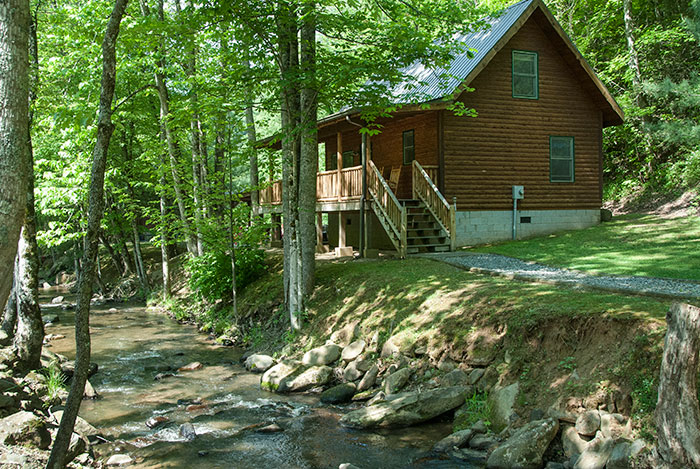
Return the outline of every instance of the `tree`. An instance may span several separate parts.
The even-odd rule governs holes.
[[[7,0],[0,3],[0,305],[5,305],[12,286],[13,268],[20,231],[24,218],[26,199],[26,174],[29,169],[28,153],[29,115],[28,101],[29,87],[28,37],[30,17],[29,0]]]
[[[121,21],[127,5],[127,0],[116,0],[109,19],[102,44],[102,75],[97,136],[93,152],[93,164],[91,173],[88,221],[83,258],[83,271],[79,281],[75,322],[76,357],[74,374],[64,412],[47,465],[47,469],[59,469],[65,466],[65,458],[84,391],[90,362],[90,343],[89,316],[90,302],[92,295],[100,228],[104,207],[104,177],[109,145],[114,128],[111,118],[113,112],[112,108],[116,79],[116,45]]]

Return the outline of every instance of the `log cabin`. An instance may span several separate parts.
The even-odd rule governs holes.
[[[319,142],[325,150],[325,169],[317,176],[317,209],[320,232],[321,214],[328,213],[328,243],[340,255],[352,253],[352,246],[364,245],[368,249],[396,249],[401,256],[422,251],[445,251],[464,246],[545,234],[562,230],[583,228],[599,223],[602,198],[602,128],[623,123],[623,111],[541,0],[525,0],[508,7],[498,16],[488,19],[486,28],[454,38],[473,50],[455,56],[447,69],[429,70],[418,63],[405,70],[420,80],[419,86],[398,85],[391,92],[397,103],[415,103],[418,95],[424,105],[404,105],[391,118],[381,119],[382,133],[367,138],[364,152],[357,123],[363,124],[359,110],[349,110],[325,117],[318,122]],[[281,213],[281,182],[275,182],[260,192],[262,212]],[[449,110],[456,100],[477,111],[477,117],[459,116]],[[364,234],[359,232],[363,175],[366,183]]]

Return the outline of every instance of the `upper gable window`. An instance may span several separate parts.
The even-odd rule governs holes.
[[[512,50],[512,96],[515,98],[538,99],[538,56],[536,52]]]

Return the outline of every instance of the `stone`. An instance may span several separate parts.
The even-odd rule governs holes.
[[[484,434],[475,434],[469,442],[469,447],[473,449],[487,451],[494,447],[498,444],[497,440],[492,435]]]
[[[357,361],[352,361],[347,365],[343,371],[343,379],[350,382],[357,380],[363,377],[364,372],[357,368]]]
[[[117,466],[128,465],[132,463],[133,459],[129,455],[125,454],[115,454],[108,459],[106,463],[107,466]]]
[[[440,377],[438,381],[441,386],[456,386],[465,385],[469,384],[469,376],[463,371],[459,369],[455,369]]]
[[[380,352],[379,345],[379,332],[375,331],[372,335],[366,348],[366,350],[370,353],[376,353]]]
[[[273,423],[259,428],[255,430],[255,432],[260,433],[275,433],[282,432],[285,430],[277,424]]]
[[[439,388],[421,392],[408,392],[395,395],[389,400],[371,405],[345,414],[339,421],[343,426],[354,428],[395,427],[409,426],[429,420],[450,411],[463,404],[471,389],[467,387],[456,386],[447,388]]]
[[[545,413],[542,409],[536,408],[531,410],[530,415],[529,421],[541,420],[545,418]]]
[[[514,407],[519,390],[519,386],[517,382],[505,387],[496,387],[489,396],[489,400],[492,406],[491,419],[494,430],[498,432],[510,425],[511,421],[511,416],[514,412]]]
[[[75,361],[63,361],[60,366],[61,366],[61,372],[65,375],[67,380],[72,379],[75,369]],[[88,369],[88,378],[92,376],[97,372],[99,368],[97,363],[91,362]]]
[[[500,376],[498,371],[495,366],[489,366],[485,371],[483,375],[477,384],[478,390],[482,392],[490,392],[493,387],[498,381]]]
[[[379,372],[378,366],[375,363],[365,374],[360,382],[357,387],[357,392],[362,392],[368,390],[374,386]]]
[[[64,301],[64,297],[62,296],[56,296],[58,297],[54,297],[51,301],[51,304],[57,305],[55,304],[60,304]]]
[[[173,375],[175,374],[166,372],[164,373],[158,373],[154,376],[154,380],[160,380],[175,376]]]
[[[343,463],[339,465],[338,469],[360,469],[359,467],[354,465],[350,463]]]
[[[177,372],[186,372],[198,370],[202,368],[203,368],[203,364],[195,361],[179,368],[178,368]]]
[[[323,392],[320,397],[320,401],[327,404],[339,404],[349,402],[357,391],[356,386],[351,383],[344,383],[330,388]]]
[[[26,445],[42,449],[47,449],[51,443],[51,436],[43,419],[30,412],[25,411],[21,411],[0,420],[0,444],[9,445]]]
[[[596,409],[591,411],[587,411],[583,413],[577,418],[575,426],[577,431],[580,435],[589,436],[594,436],[599,429],[600,429],[601,419],[599,412]]]
[[[416,357],[420,357],[427,354],[427,346],[423,345],[419,345],[421,346],[416,346],[413,351],[413,353]]]
[[[146,426],[150,429],[156,428],[165,424],[169,422],[168,418],[164,416],[156,416],[148,419],[145,423]]]
[[[298,372],[303,366],[301,362],[294,360],[283,360],[265,372],[261,378],[261,389],[273,392],[277,392],[281,382],[288,377]]]
[[[9,336],[5,330],[0,329],[0,346],[9,346],[12,341],[12,337]]]
[[[433,451],[439,453],[445,452],[453,448],[460,448],[467,445],[474,434],[473,430],[469,429],[465,429],[451,434],[437,442],[433,447]]]
[[[341,329],[332,333],[330,337],[330,341],[341,346],[341,347],[345,347],[359,337],[361,332],[359,325],[359,321],[355,321],[346,325]]]
[[[86,380],[83,396],[84,399],[95,399],[99,398],[99,394],[97,393],[92,385],[89,381],[90,380]]]
[[[341,357],[345,362],[350,362],[355,360],[362,354],[365,349],[366,344],[364,340],[360,339],[353,342],[348,345],[342,350]]]
[[[583,453],[588,445],[588,441],[584,440],[579,434],[574,427],[570,425],[563,426],[561,439],[564,453],[567,458]]]
[[[312,388],[325,385],[330,381],[333,375],[333,369],[327,366],[316,366],[304,369],[301,373],[288,376],[281,380],[276,392],[280,393],[297,392],[307,391]]]
[[[411,370],[408,368],[403,368],[386,377],[384,383],[384,390],[386,394],[392,394],[396,393],[402,389],[406,384],[411,375]]]
[[[46,315],[42,316],[42,320],[45,325],[54,324],[59,322],[59,316],[55,314],[49,314],[51,315]]]
[[[469,384],[471,385],[475,385],[481,378],[484,374],[486,369],[482,368],[476,368],[471,371],[469,375]]]
[[[645,442],[642,440],[636,440],[633,442],[622,440],[616,444],[607,462],[606,469],[632,469],[631,461],[635,459],[646,446]]]
[[[367,402],[366,406],[371,406],[378,403],[387,401],[386,400],[386,394],[382,391],[377,391]]]
[[[620,414],[610,414],[606,412],[600,411],[600,428],[602,435],[609,438],[618,439],[627,436],[626,428],[621,423],[621,422],[616,415]]]
[[[191,423],[187,422],[179,426],[179,436],[187,441],[191,441],[195,439],[197,435],[194,427]]]
[[[604,469],[611,455],[614,448],[614,440],[603,436],[599,431],[595,438],[589,442],[584,452],[582,452],[574,465],[574,469]]]
[[[564,411],[559,410],[555,407],[551,406],[547,411],[546,415],[550,418],[554,418],[560,421],[560,422],[564,422],[572,424],[572,425],[576,423],[578,416],[572,413]]]
[[[523,469],[540,469],[543,465],[543,455],[558,431],[559,425],[558,421],[552,418],[531,422],[519,429],[504,443],[493,451],[486,462],[489,469],[507,469],[515,467]]]
[[[304,365],[313,366],[329,365],[340,359],[342,348],[335,344],[329,344],[312,349],[306,352],[302,358],[302,362]]]
[[[42,287],[43,289],[47,289],[51,288],[51,284],[45,281],[42,282]]]
[[[488,428],[486,424],[483,420],[479,420],[471,426],[471,428],[474,432],[476,434],[484,434],[488,432]]]
[[[0,394],[0,409],[5,409],[10,408],[17,407],[17,402],[15,398],[11,395],[6,394],[2,393],[4,394]]]
[[[457,367],[457,363],[445,354],[444,354],[439,361],[437,366],[438,370],[443,372],[448,373],[452,371]]]
[[[85,437],[87,437],[100,434],[96,428],[81,417],[77,415],[74,426],[74,431]],[[53,419],[52,423],[59,426],[63,415],[63,410],[57,410],[51,412]]]
[[[379,393],[379,389],[375,389],[371,390],[368,390],[354,394],[352,398],[352,401],[368,401]]]
[[[458,449],[453,449],[447,454],[454,459],[467,463],[469,467],[473,467],[482,468],[486,465],[487,459],[487,453],[480,451],[467,448],[462,448]]]
[[[64,460],[66,464],[72,461],[80,454],[84,453],[87,449],[89,445],[85,438],[75,432],[71,434],[71,438],[67,452]]]
[[[398,338],[391,336],[393,337],[388,338],[382,346],[380,356],[382,358],[389,358],[400,353],[400,348],[398,344]]]
[[[545,469],[564,469],[565,467],[565,465],[561,463],[551,461],[546,464]]]
[[[246,369],[249,371],[257,373],[263,373],[269,369],[274,365],[274,359],[268,355],[260,354],[254,354],[246,358],[244,365]]]
[[[601,208],[600,211],[600,218],[601,222],[608,222],[612,221],[613,216],[612,212],[608,209]]]

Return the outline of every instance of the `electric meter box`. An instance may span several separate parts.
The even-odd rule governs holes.
[[[520,185],[513,185],[512,188],[512,198],[517,200],[519,199],[523,199],[524,197],[524,186]]]

